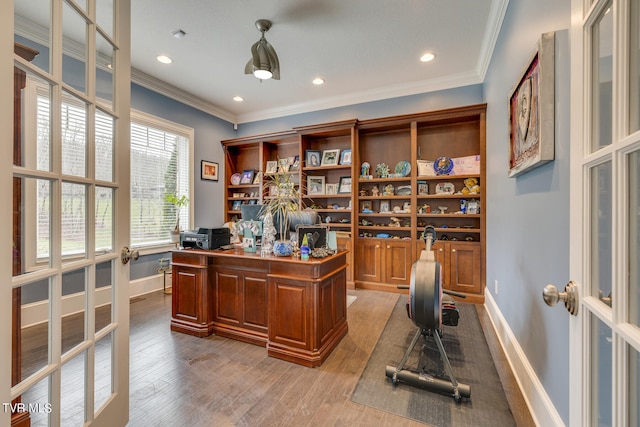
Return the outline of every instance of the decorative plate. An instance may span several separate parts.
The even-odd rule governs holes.
[[[409,162],[404,160],[401,161],[396,164],[395,169],[395,173],[403,177],[405,177],[409,175],[411,171],[411,166]]]
[[[230,180],[232,185],[239,185],[241,181],[241,174],[237,173],[236,173],[232,175]]]
[[[447,157],[440,157],[435,160],[434,165],[434,169],[437,175],[446,175],[450,174],[453,169],[454,164],[451,158]]]

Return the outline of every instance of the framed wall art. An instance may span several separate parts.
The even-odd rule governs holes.
[[[350,175],[349,177],[341,177],[339,182],[338,193],[351,193],[351,185],[352,183]]]
[[[555,143],[554,139],[555,135],[555,97],[554,93],[555,77],[555,32],[550,32],[542,35],[536,51],[521,74],[509,97],[509,177],[514,177],[532,169],[540,166],[554,159]]]
[[[207,180],[218,181],[219,171],[219,163],[207,161],[202,159],[201,164],[201,180]]]

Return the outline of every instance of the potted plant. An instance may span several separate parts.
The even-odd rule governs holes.
[[[293,182],[291,174],[274,174],[269,176],[270,179],[265,181],[264,190],[266,194],[260,214],[265,217],[270,216],[277,230],[279,238],[274,244],[274,255],[287,256],[292,254],[293,250],[293,246],[288,239],[289,226],[291,214],[300,210],[300,195],[295,183]]]
[[[179,243],[180,235],[180,212],[181,208],[189,203],[189,198],[185,195],[179,196],[174,193],[170,193],[165,196],[165,201],[169,203],[174,206],[175,212],[176,220],[174,228],[170,230],[171,238],[171,243]]]

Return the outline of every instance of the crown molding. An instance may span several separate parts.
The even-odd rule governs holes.
[[[476,68],[478,76],[480,76],[482,81],[484,81],[492,56],[508,6],[510,0],[493,0],[490,9],[485,34],[480,51],[478,63]]]
[[[482,79],[474,72],[470,72],[441,78],[410,83],[393,85],[368,91],[364,91],[343,96],[325,98],[306,103],[296,104],[284,107],[237,115],[238,124],[246,123],[311,112],[376,101],[455,88],[482,83]]]
[[[132,68],[131,73],[131,82],[166,96],[177,101],[234,124],[237,123],[237,116],[218,107],[212,103],[201,98],[160,80],[136,69]]]

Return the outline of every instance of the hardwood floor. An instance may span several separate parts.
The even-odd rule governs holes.
[[[215,336],[199,338],[169,331],[171,296],[160,291],[136,298],[131,303],[130,412],[129,426],[311,426],[418,426],[423,424],[372,408],[353,403],[350,397],[399,295],[369,290],[348,290],[349,294],[358,297],[348,309],[349,332],[321,367],[311,369],[267,356],[265,348]],[[491,330],[485,333],[504,385],[517,426],[534,426],[533,421],[504,359]],[[488,322],[482,306],[478,306],[478,314],[485,329]]]

